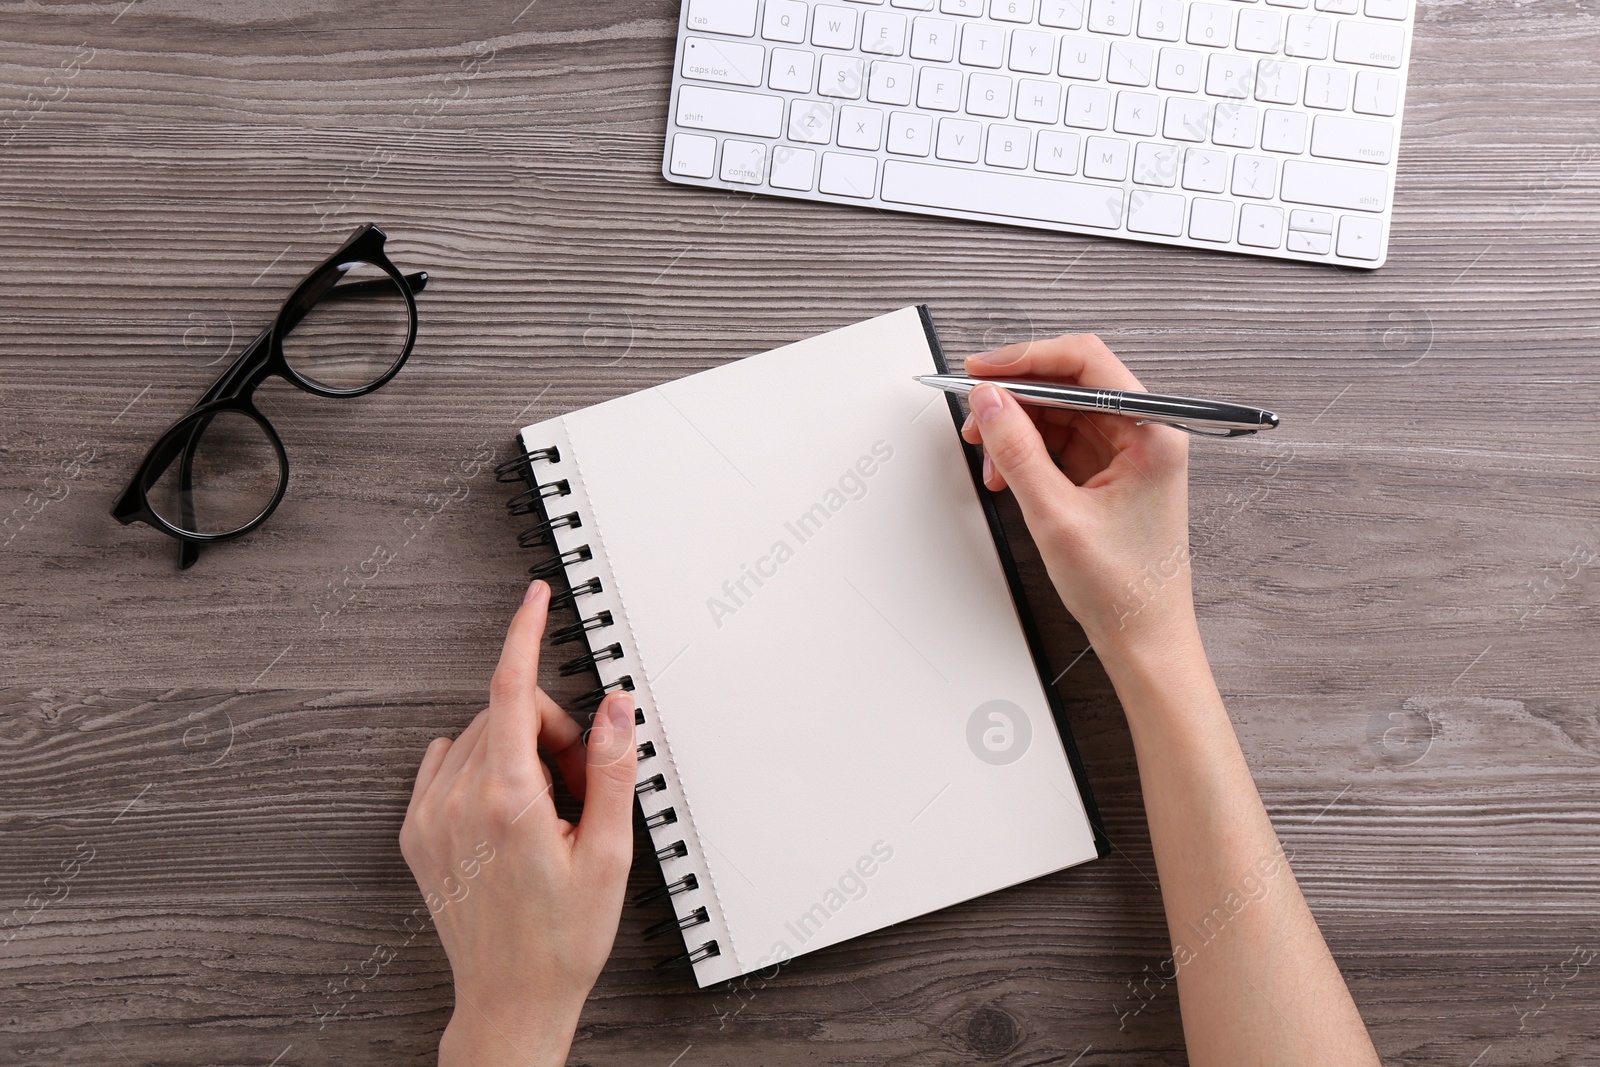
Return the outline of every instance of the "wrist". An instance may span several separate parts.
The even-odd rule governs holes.
[[[1094,643],[1096,654],[1116,690],[1131,725],[1136,729],[1147,724],[1171,726],[1224,710],[1197,626],[1192,616],[1187,621],[1175,620],[1169,626],[1142,630],[1137,634]]]
[[[566,1063],[581,1007],[554,1009],[531,1004],[524,1010],[494,1011],[486,1005],[481,1008],[458,994],[457,1007],[441,1038],[439,1054],[439,1067],[560,1067]]]

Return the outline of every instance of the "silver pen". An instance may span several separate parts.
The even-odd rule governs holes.
[[[987,382],[1010,392],[1021,404],[1067,410],[1118,415],[1138,420],[1137,424],[1152,423],[1171,426],[1197,436],[1227,438],[1249,435],[1279,426],[1279,417],[1270,411],[1242,405],[1136,391],[1086,388],[1045,383],[968,377],[963,375],[938,374],[915,376],[917,382],[965,397],[975,386]]]

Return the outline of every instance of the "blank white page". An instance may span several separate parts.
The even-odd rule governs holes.
[[[658,847],[684,839],[691,855],[662,865],[669,880],[696,871],[700,888],[673,899],[680,917],[706,905],[713,921],[684,934],[690,947],[715,937],[721,954],[695,967],[702,987],[1096,857],[1094,834],[1055,726],[944,397],[911,379],[935,369],[918,310],[910,308],[529,427],[523,435],[529,449],[558,444],[563,460],[539,476],[568,478],[572,494],[549,501],[550,514],[578,511],[584,526],[557,534],[561,550],[590,544],[594,559],[569,569],[572,581],[603,575],[605,595],[578,601],[585,615],[609,605],[621,620],[589,636],[592,648],[621,643],[625,656],[600,666],[603,681],[630,675],[659,755],[640,764],[640,781],[662,772],[670,788],[641,798],[647,815],[671,802],[683,818],[654,832]],[[994,700],[1016,711],[997,720],[975,713]]]

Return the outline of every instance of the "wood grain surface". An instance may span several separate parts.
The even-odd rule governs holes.
[[[1389,265],[1366,273],[672,187],[658,173],[677,6],[660,0],[590,4],[0,0],[0,916],[0,1062],[22,1066],[427,1064],[450,1009],[449,971],[395,844],[413,769],[430,737],[458,730],[479,707],[526,561],[491,475],[463,476],[484,449],[505,457],[515,427],[914,302],[930,302],[953,353],[1070,330],[1101,332],[1151,387],[1261,399],[1286,417],[1274,438],[1192,449],[1197,601],[1218,677],[1294,867],[1386,1061],[1445,1067],[1600,1064],[1600,660],[1600,425],[1600,72],[1600,17],[1592,3],[1424,0],[1416,34]],[[740,996],[656,973],[640,932],[661,913],[630,910],[579,1032],[574,1065],[998,1064],[1020,1067],[1183,1063],[1175,991],[1150,978],[1168,951],[1128,734],[1104,673],[1088,654],[1060,680],[1117,851],[1109,858],[804,958]],[[372,397],[335,403],[269,383],[260,396],[294,463],[290,494],[267,525],[179,574],[167,540],[106,513],[142,451],[268,319],[301,274],[367,220],[385,226],[397,264],[430,272],[415,355],[401,377]],[[1009,519],[1058,670],[1084,650],[1012,513]],[[660,881],[641,847],[634,888]]]

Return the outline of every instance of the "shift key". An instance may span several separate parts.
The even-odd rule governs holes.
[[[1292,160],[1284,163],[1279,196],[1286,202],[1379,212],[1387,206],[1388,177],[1385,171],[1368,168],[1351,167]]]
[[[781,133],[783,110],[783,98],[696,86],[683,86],[680,90],[676,115],[677,124],[682,127],[773,138]]]

